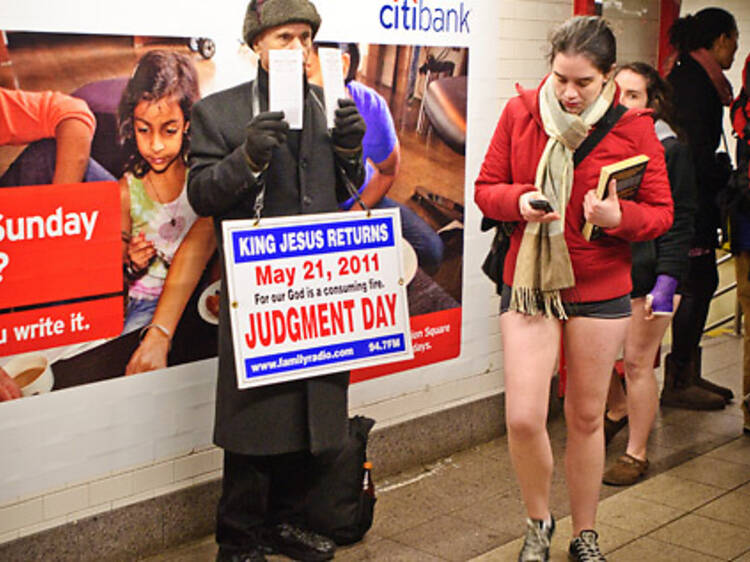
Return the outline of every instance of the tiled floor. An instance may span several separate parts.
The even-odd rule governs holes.
[[[650,471],[648,479],[630,488],[603,487],[599,507],[597,528],[601,536],[600,543],[610,562],[651,560],[679,562],[729,560],[750,562],[750,437],[742,436],[742,416],[736,401],[721,412],[691,412],[664,408],[660,413],[649,446]],[[515,561],[520,547],[524,514],[510,463],[505,439],[499,439],[379,482],[375,523],[363,543],[338,550],[335,560],[352,561]],[[561,462],[565,437],[564,423],[560,418],[549,425],[557,465],[552,490],[552,511],[558,519],[558,530],[553,541],[552,561],[567,560],[567,544],[572,530]],[[726,334],[704,340],[704,376],[728,386],[740,394],[740,339]],[[207,562],[213,560],[217,551],[211,536],[203,540],[149,559],[150,562]],[[623,451],[627,435],[621,434],[614,439],[607,453],[610,463]],[[274,556],[269,559],[279,561],[285,558]]]

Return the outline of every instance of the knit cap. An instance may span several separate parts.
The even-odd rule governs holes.
[[[315,36],[321,23],[321,19],[314,5],[308,0],[251,0],[247,8],[243,28],[243,37],[247,45],[251,47],[254,39],[264,31],[282,25],[299,22],[311,25],[313,37]]]

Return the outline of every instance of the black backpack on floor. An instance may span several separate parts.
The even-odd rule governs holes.
[[[372,525],[376,498],[363,490],[368,435],[376,421],[362,416],[356,416],[349,419],[349,433],[348,438],[342,449],[322,455],[320,459],[321,469],[317,475],[315,484],[308,497],[307,506],[307,525],[314,531],[334,540],[339,545],[347,545],[360,541]]]

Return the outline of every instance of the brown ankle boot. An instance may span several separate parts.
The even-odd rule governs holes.
[[[693,410],[718,410],[726,407],[723,397],[692,383],[691,369],[689,365],[680,365],[670,353],[665,357],[665,371],[664,384],[661,395],[660,404],[664,406]]]
[[[702,348],[699,346],[694,353],[691,363],[693,368],[694,384],[704,389],[721,396],[727,404],[732,400],[734,396],[732,391],[728,388],[712,382],[702,377]]]

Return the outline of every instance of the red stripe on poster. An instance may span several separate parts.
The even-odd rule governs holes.
[[[0,315],[0,357],[76,343],[119,335],[123,326],[123,296],[117,296],[101,299],[9,313]]]
[[[418,316],[410,318],[410,325],[415,357],[411,360],[398,362],[362,369],[352,370],[350,379],[352,383],[359,382],[457,357],[460,353],[461,329],[461,307]]]

